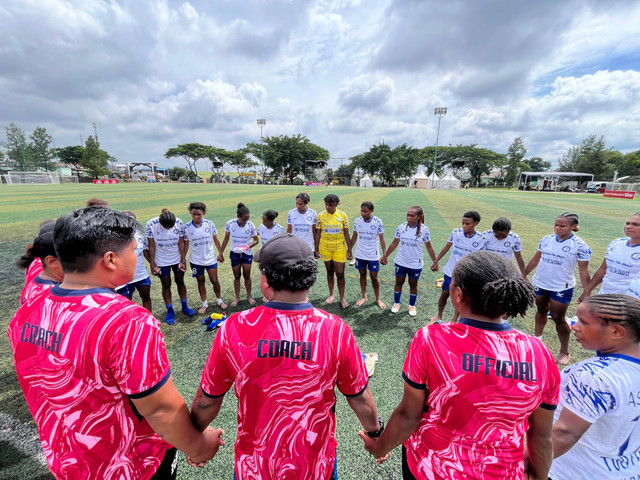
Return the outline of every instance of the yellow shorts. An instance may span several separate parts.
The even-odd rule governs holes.
[[[332,261],[340,263],[346,263],[347,257],[346,258],[347,250],[342,248],[341,250],[331,251],[319,250],[320,259],[324,262]]]

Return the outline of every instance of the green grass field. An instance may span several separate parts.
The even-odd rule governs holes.
[[[203,184],[120,184],[116,185],[65,185],[1,186],[0,191],[0,329],[3,333],[18,305],[24,278],[14,263],[38,231],[40,221],[62,215],[82,206],[90,196],[98,196],[108,201],[113,209],[134,211],[142,224],[167,207],[185,221],[191,220],[186,208],[191,201],[204,201],[209,209],[207,215],[221,231],[226,221],[234,217],[237,203],[241,200],[251,208],[253,222],[258,226],[263,211],[272,208],[280,212],[279,223],[286,226],[286,214],[293,206],[300,187]],[[327,193],[337,193],[341,199],[340,209],[347,213],[351,224],[359,213],[361,201],[370,200],[376,205],[375,213],[385,224],[387,245],[391,242],[396,226],[405,220],[407,208],[415,204],[423,206],[436,255],[445,244],[452,229],[460,225],[462,212],[478,209],[483,218],[478,230],[488,230],[496,217],[507,216],[522,239],[525,263],[531,258],[541,237],[553,232],[553,221],[559,213],[569,210],[580,214],[580,235],[595,252],[589,269],[594,272],[600,264],[610,240],[623,236],[623,221],[639,209],[636,201],[604,198],[600,195],[539,193],[500,190],[436,191],[399,189],[321,188],[307,188],[312,198],[310,206],[319,212],[325,208],[322,199]],[[440,291],[434,284],[441,274],[424,270],[421,278],[417,318],[408,317],[405,309],[396,315],[378,309],[373,302],[373,294],[369,285],[370,302],[360,308],[354,305],[360,294],[357,270],[347,266],[347,299],[353,305],[344,311],[337,303],[326,307],[327,286],[324,266],[310,294],[313,305],[341,316],[352,327],[362,351],[378,353],[380,359],[370,385],[382,417],[388,418],[400,399],[403,386],[401,375],[403,361],[412,336],[436,311]],[[40,479],[51,478],[33,446],[35,428],[16,379],[7,338],[4,333],[0,337],[0,479]],[[202,315],[190,319],[178,313],[176,326],[162,324],[175,381],[189,406],[198,386],[201,372],[215,333],[206,333],[200,324]],[[359,424],[342,396],[337,394],[338,472],[341,479],[400,478],[400,451],[394,451],[390,460],[379,468],[364,450],[357,434]],[[231,479],[233,475],[233,444],[236,434],[236,398],[230,391],[214,426],[224,428],[227,444],[204,469],[189,468],[182,455],[178,479]],[[389,305],[393,303],[394,270],[391,262],[380,273],[383,300]],[[231,270],[228,261],[219,268],[224,298],[228,304],[233,297]],[[152,294],[154,310],[160,319],[164,314],[159,281],[153,278]],[[197,309],[199,302],[195,281],[186,275],[190,304]],[[526,318],[511,321],[515,327],[528,332],[533,330],[533,310]],[[543,338],[555,354],[558,347],[554,329],[548,325]],[[574,361],[591,356],[572,339],[570,347]],[[258,272],[256,267],[252,272],[254,298],[260,298]],[[247,302],[241,302],[231,313],[248,307]],[[408,288],[405,284],[404,305],[408,305]],[[454,313],[448,304],[445,319]],[[576,307],[572,303],[567,314],[573,315]],[[210,305],[214,298],[208,284]],[[582,292],[577,287],[575,299]]]

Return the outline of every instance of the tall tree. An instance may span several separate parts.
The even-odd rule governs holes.
[[[30,135],[31,142],[30,146],[31,154],[35,168],[44,168],[45,171],[54,170],[55,168],[53,160],[54,155],[50,147],[53,138],[44,127],[37,127]]]
[[[571,147],[559,162],[559,169],[566,171],[585,173],[593,174],[595,179],[600,180],[608,180],[612,179],[618,162],[618,153],[607,147],[604,136],[590,135],[582,140],[581,146],[575,147]]]
[[[524,160],[525,165],[526,164],[529,171],[537,172],[550,171],[552,164],[550,161],[544,161],[541,157],[531,157]]]
[[[501,154],[485,148],[478,148],[475,143],[470,145],[459,145],[455,147],[458,159],[464,162],[466,167],[470,173],[472,186],[476,186],[480,185],[482,176],[490,173],[492,168],[501,158]]]
[[[520,137],[516,137],[510,146],[507,153],[507,163],[506,168],[505,183],[512,187],[521,171],[521,164],[527,152],[527,151]]]
[[[354,157],[352,157],[352,166],[359,167],[370,175],[379,175],[389,186],[394,185],[397,179],[410,177],[416,170],[421,161],[423,155],[422,151],[414,147],[410,147],[405,143],[393,149],[386,143],[382,142],[377,145],[373,145],[368,151]]]
[[[15,169],[23,171],[31,170],[33,167],[33,161],[31,157],[31,150],[27,142],[26,133],[13,122],[5,128],[5,139],[0,141],[0,145],[6,148],[10,164]]]
[[[244,147],[237,150],[233,152],[226,152],[230,154],[227,163],[235,167],[239,175],[246,172],[250,168],[258,166],[259,162],[255,161],[250,155],[250,152],[248,148]]]
[[[298,134],[291,137],[285,135],[273,136],[264,138],[264,162],[267,167],[271,168],[276,176],[281,172],[287,177],[289,177],[289,182],[293,183],[294,178],[299,174],[303,172],[307,166],[307,162],[320,161],[328,161],[330,154],[327,150],[313,143],[304,136]],[[255,158],[260,158],[260,143],[250,142],[246,147],[248,153],[252,154]]]
[[[196,143],[188,143],[186,144],[182,144],[168,149],[164,156],[165,158],[169,159],[177,157],[181,157],[185,160],[190,171],[197,176],[198,171],[197,166],[197,162],[202,159],[209,158],[212,154],[212,147]]]
[[[100,149],[96,140],[93,136],[89,136],[86,141],[81,164],[85,169],[86,172],[92,177],[97,177],[110,174],[108,167],[109,157],[108,153]]]

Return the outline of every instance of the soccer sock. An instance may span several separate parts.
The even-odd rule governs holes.
[[[401,303],[401,298],[402,292],[398,292],[394,291],[394,303],[399,304]]]
[[[410,306],[415,306],[417,298],[417,294],[410,294],[410,298],[409,303]]]
[[[173,304],[170,304],[166,305],[166,307],[167,311],[172,312],[173,310]]]
[[[181,298],[181,302],[182,312],[188,315],[188,316],[192,316],[195,314],[195,310],[192,309],[188,307],[187,299],[182,300]]]

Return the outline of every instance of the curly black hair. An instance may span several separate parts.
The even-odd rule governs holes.
[[[275,270],[265,265],[260,267],[262,273],[266,276],[269,286],[276,291],[285,291],[295,292],[310,289],[316,281],[317,277],[317,261],[309,259],[302,259],[297,261],[287,268]]]

